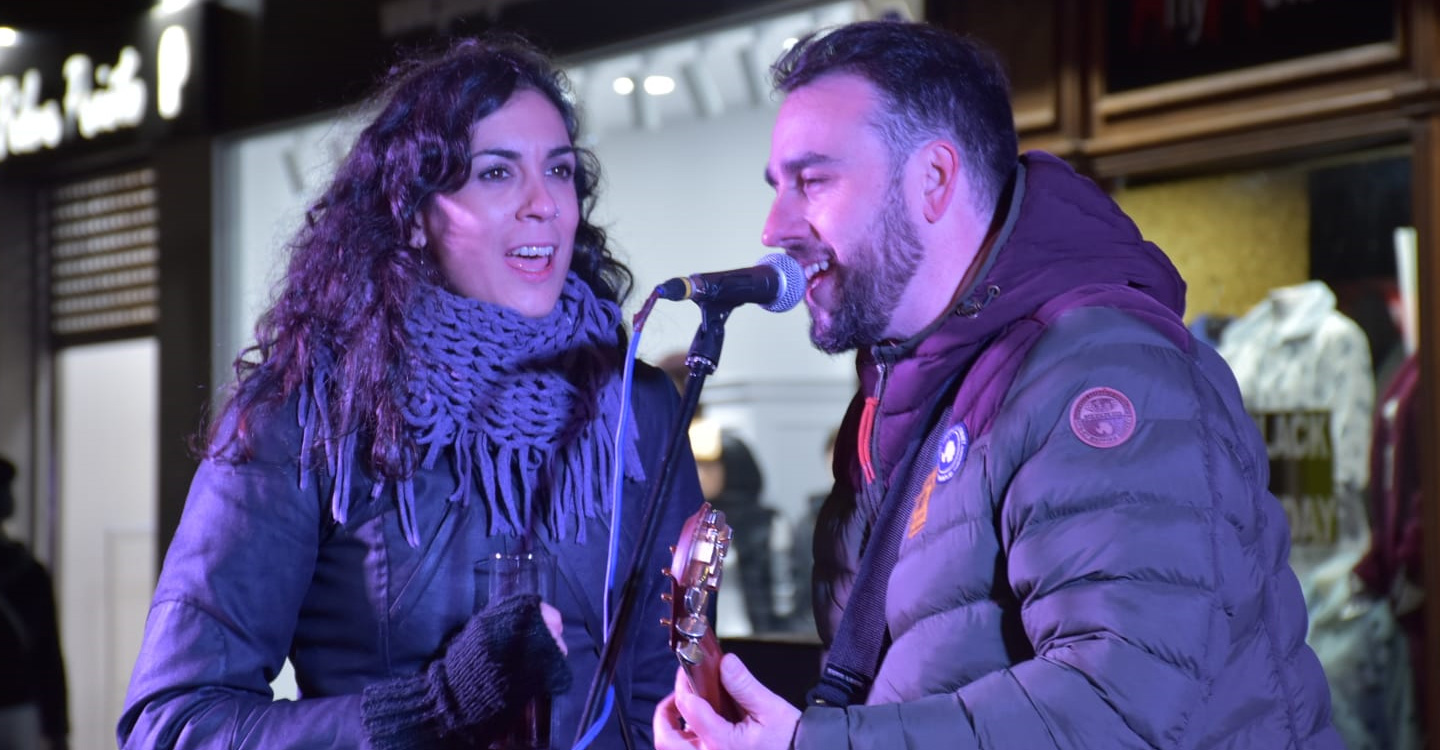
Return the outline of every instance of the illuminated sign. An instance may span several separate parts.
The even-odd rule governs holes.
[[[90,140],[107,133],[139,128],[151,110],[162,120],[172,120],[182,115],[185,85],[190,78],[191,42],[186,28],[174,24],[161,32],[149,59],[154,67],[154,93],[143,74],[148,59],[133,44],[122,47],[113,59],[97,64],[89,55],[76,53],[65,58],[58,74],[64,89],[58,100],[42,98],[47,82],[39,68],[28,68],[21,74],[0,76],[0,162],[12,155],[30,154],[43,149],[55,150],[72,138]]]

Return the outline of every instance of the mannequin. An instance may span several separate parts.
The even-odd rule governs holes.
[[[1320,280],[1278,288],[1224,330],[1218,350],[1234,371],[1247,407],[1265,435],[1270,457],[1271,489],[1282,502],[1290,522],[1292,542],[1290,561],[1302,585],[1311,624],[1307,639],[1324,664],[1331,688],[1335,723],[1350,748],[1420,748],[1407,646],[1389,608],[1364,592],[1352,571],[1371,546],[1371,535],[1365,496],[1375,394],[1374,378],[1367,339],[1361,327],[1337,310],[1335,294]]]

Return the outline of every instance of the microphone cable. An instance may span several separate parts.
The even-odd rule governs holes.
[[[623,489],[625,442],[630,423],[635,361],[643,327],[655,303],[660,298],[661,290],[658,286],[647,299],[632,320],[632,334],[624,362],[621,386],[620,412],[615,435],[614,460],[610,482],[611,512],[611,527],[608,545],[604,595],[602,601],[602,646],[611,639],[611,609],[623,511]],[[585,750],[596,738],[611,714],[614,701],[614,684],[608,686],[600,714],[577,742],[572,750]]]

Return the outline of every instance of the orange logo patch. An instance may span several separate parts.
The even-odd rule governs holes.
[[[923,528],[928,516],[928,502],[936,485],[938,469],[933,469],[927,477],[915,502],[915,506],[912,512],[906,538],[914,538]]]

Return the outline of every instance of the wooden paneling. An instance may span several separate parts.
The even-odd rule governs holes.
[[[996,3],[972,0],[927,3],[927,18],[931,23],[975,37],[994,49],[1003,62],[1010,77],[1016,125],[1023,149],[1039,148],[1066,157],[1078,154],[1080,130],[1083,123],[1082,78],[1078,58],[1081,48],[1081,37],[1074,32],[1080,20],[1081,7],[1078,3],[1049,0],[1015,0],[1005,4],[1004,12],[997,12]]]
[[[1378,130],[1395,131],[1394,117],[1414,116],[1434,106],[1440,91],[1433,82],[1416,76],[1412,67],[1409,10],[1396,10],[1395,39],[1330,52],[1113,93],[1107,90],[1105,75],[1105,3],[1101,0],[1086,2],[1089,33],[1086,79],[1090,107],[1083,152],[1106,166],[1103,172],[1115,175],[1117,163],[1148,172],[1193,158],[1212,161],[1196,144],[1221,146],[1225,158],[1269,150],[1289,148],[1297,140],[1368,139]]]
[[[1426,625],[1424,662],[1419,666],[1429,678],[1428,694],[1417,710],[1429,719],[1432,737],[1440,720],[1440,657],[1440,599],[1434,592],[1440,577],[1440,528],[1440,461],[1433,460],[1440,441],[1440,394],[1436,391],[1440,376],[1440,297],[1440,117],[1432,115],[1416,122],[1414,133],[1414,160],[1412,166],[1414,216],[1417,232],[1417,283],[1419,290],[1420,444],[1432,460],[1421,461],[1421,504],[1424,564],[1423,587],[1427,592],[1422,605]]]
[[[1259,163],[1319,156],[1403,142],[1410,136],[1413,119],[1397,112],[1372,111],[1320,120],[1301,120],[1265,129],[1238,128],[1224,133],[1193,136],[1184,140],[1166,140],[1116,137],[1110,144],[1111,148],[1097,148],[1095,139],[1086,142],[1090,173],[1099,178],[1133,177],[1222,170],[1251,167]]]

